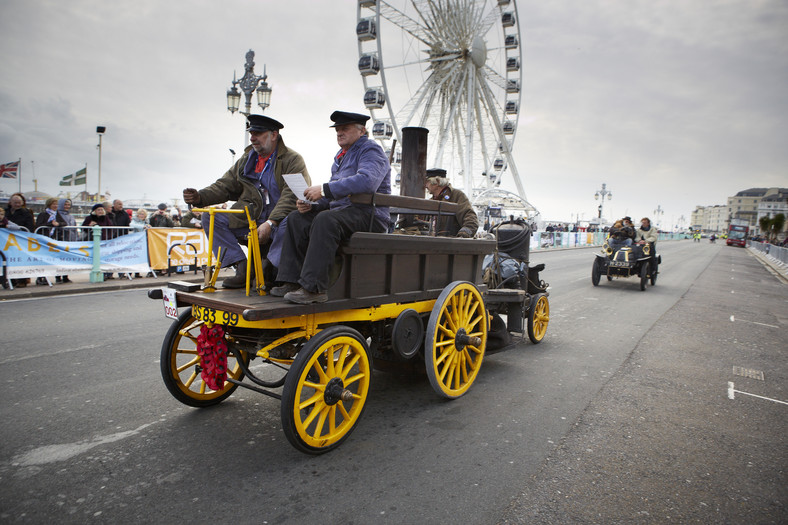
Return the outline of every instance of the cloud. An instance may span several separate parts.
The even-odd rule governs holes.
[[[240,153],[244,137],[242,116],[227,113],[224,96],[234,73],[242,76],[245,52],[254,48],[257,74],[265,67],[273,93],[269,114],[285,122],[284,141],[303,155],[314,181],[325,182],[336,146],[327,117],[335,109],[363,111],[363,85],[357,69],[356,3],[312,0],[263,3],[243,0],[172,2],[145,0],[130,3],[89,0],[4,0],[0,6],[0,55],[5,70],[0,80],[0,163],[23,157],[23,188],[32,189],[29,169],[33,160],[39,188],[56,194],[59,178],[87,164],[91,192],[97,184],[96,125],[108,127],[103,140],[102,183],[115,197],[163,200],[178,197],[184,186],[206,186],[225,172],[231,162],[229,147]],[[523,49],[523,95],[514,154],[528,197],[550,220],[597,214],[593,194],[606,182],[615,196],[604,206],[611,214],[649,214],[660,204],[668,217],[688,216],[696,204],[722,204],[728,196],[750,186],[786,186],[786,86],[788,79],[788,5],[782,1],[742,0],[728,1],[570,0],[555,3],[530,0],[517,3]]]

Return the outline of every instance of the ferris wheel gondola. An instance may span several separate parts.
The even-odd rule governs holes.
[[[409,125],[430,129],[427,157],[427,167],[440,167],[452,174],[453,185],[463,189],[472,201],[479,197],[481,202],[501,193],[519,199],[521,208],[532,216],[539,213],[528,202],[512,154],[521,102],[522,59],[519,20],[515,0],[359,0],[357,11],[358,68],[364,85],[364,104],[372,116],[372,136],[389,152],[394,144],[402,144],[401,130]],[[503,192],[501,183],[513,183],[515,192]],[[396,151],[392,156],[394,167],[398,171]]]

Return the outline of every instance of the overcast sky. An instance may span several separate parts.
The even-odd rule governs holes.
[[[39,190],[56,195],[60,178],[88,164],[88,190],[97,191],[97,124],[108,127],[103,139],[102,188],[116,198],[173,201],[185,186],[204,187],[223,174],[232,161],[229,149],[243,150],[243,117],[227,112],[225,94],[235,71],[242,76],[245,52],[254,49],[258,75],[266,63],[273,96],[267,114],[284,122],[284,141],[303,155],[314,182],[326,182],[337,146],[328,116],[336,109],[364,112],[362,82],[357,69],[356,0],[137,0],[128,3],[99,0],[0,0],[0,164],[23,158],[22,190],[33,190],[33,169]],[[550,221],[596,216],[595,192],[606,182],[614,197],[605,203],[605,217],[653,215],[658,205],[664,210],[663,226],[687,219],[696,205],[724,204],[727,197],[749,187],[788,187],[788,3],[784,0],[558,0],[518,1],[523,52],[523,99],[513,154],[529,200]],[[2,179],[0,190],[17,191],[17,181]]]

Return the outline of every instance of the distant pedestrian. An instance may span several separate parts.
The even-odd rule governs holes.
[[[174,224],[172,219],[166,212],[167,207],[165,203],[160,203],[157,207],[157,211],[149,217],[150,226],[155,228],[162,227],[173,228]]]
[[[148,214],[147,209],[141,208],[137,210],[135,215],[130,222],[130,226],[134,232],[139,232],[144,230],[150,227],[148,219]]]
[[[123,202],[117,198],[112,204],[112,210],[109,215],[113,221],[115,226],[126,227],[130,227],[130,218],[127,212],[123,207]],[[116,236],[123,235],[129,233],[129,229],[125,230],[116,230]]]

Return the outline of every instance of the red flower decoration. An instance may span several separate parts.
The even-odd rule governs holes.
[[[209,327],[206,325],[201,325],[200,334],[197,339],[197,352],[201,359],[201,378],[209,388],[215,391],[221,391],[224,387],[227,376],[227,347],[224,340],[224,330],[220,325],[216,325]]]

